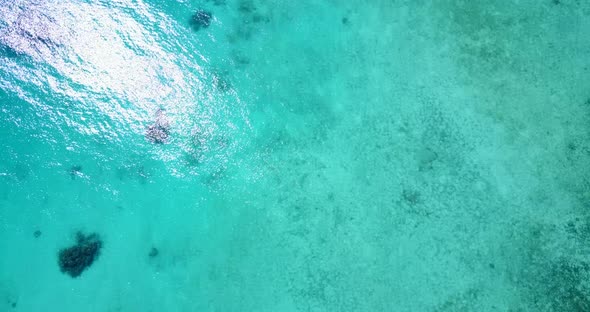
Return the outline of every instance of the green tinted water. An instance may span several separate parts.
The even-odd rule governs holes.
[[[0,1],[0,311],[590,311],[590,68],[590,5],[582,1],[363,1],[310,0],[298,1],[250,0],[170,1]],[[104,244],[99,256],[78,278],[60,272],[58,251],[74,244],[76,231],[99,234]],[[159,109],[170,124],[164,145],[146,139],[145,130],[154,123]],[[212,12],[210,26],[197,29],[189,21],[197,9]]]

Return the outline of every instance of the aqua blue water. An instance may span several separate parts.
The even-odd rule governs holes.
[[[469,1],[335,0],[170,0],[64,1],[0,0],[0,311],[590,311],[590,2],[574,0]],[[59,252],[75,244],[77,232],[97,234],[103,246],[90,265],[76,278],[60,269]],[[198,28],[190,19],[199,9],[212,17]],[[145,133],[151,126],[164,136],[159,142]]]

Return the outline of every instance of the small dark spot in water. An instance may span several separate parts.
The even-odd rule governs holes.
[[[166,115],[162,109],[158,109],[155,114],[155,122],[149,126],[146,130],[145,137],[151,142],[157,144],[162,144],[166,142],[169,136],[170,123],[169,122]]]
[[[256,8],[252,0],[243,0],[239,2],[238,7],[238,11],[244,14],[252,13],[252,12],[256,11]]]
[[[102,249],[103,243],[98,234],[94,233],[86,235],[81,232],[76,232],[76,245],[62,249],[58,252],[58,262],[60,269],[60,271],[74,278],[80,276],[83,272],[85,270],[93,264],[100,254],[100,250]]]
[[[12,302],[11,305],[12,308],[16,308],[17,307],[17,303],[16,302]]]
[[[41,236],[42,232],[39,230],[35,230],[37,231],[34,231],[33,235],[35,238],[39,238]]]
[[[75,179],[76,177],[81,175],[82,170],[82,166],[79,165],[75,165],[71,167],[69,172],[70,174],[71,179]]]
[[[168,138],[169,134],[168,130],[165,128],[161,127],[157,125],[150,125],[146,131],[146,136],[150,142],[157,144],[161,144],[165,143]]]
[[[269,18],[261,14],[256,13],[252,15],[252,22],[254,23],[269,22],[270,20]]]
[[[226,4],[226,0],[207,0],[207,2],[211,2],[216,6],[221,6]]]
[[[243,23],[242,27],[238,27],[235,32],[234,36],[239,39],[248,40],[252,37],[253,32],[253,28],[250,26],[246,24],[248,24],[248,20],[244,20]]]
[[[349,23],[349,19],[347,17],[343,17],[341,21],[343,23],[341,24],[347,25]]]
[[[554,5],[558,5],[561,4],[561,1],[559,0],[552,0],[552,2]]]
[[[489,267],[492,269],[495,269],[495,264],[493,263],[489,263]]]
[[[27,179],[30,176],[31,170],[27,165],[21,163],[17,163],[14,167],[14,175],[18,181],[23,181]]]
[[[210,171],[208,175],[203,177],[203,182],[208,185],[212,185],[216,183],[225,177],[225,168],[221,166],[219,166]]]
[[[150,258],[154,258],[158,256],[159,255],[159,251],[156,247],[152,247],[148,255]]]
[[[411,206],[418,205],[421,201],[421,195],[419,192],[412,190],[407,190],[407,189],[402,191],[402,196],[403,200]]]
[[[567,148],[568,150],[573,152],[574,151],[577,149],[577,145],[575,143],[571,142],[567,144]]]
[[[217,80],[216,81],[215,85],[217,89],[218,90],[222,92],[226,92],[230,90],[231,90],[231,84],[225,79],[222,78]]]
[[[242,66],[250,64],[250,59],[242,53],[238,51],[233,51],[232,54],[232,58],[235,63],[240,66]]]
[[[212,13],[208,11],[199,9],[192,16],[190,20],[190,24],[195,31],[197,31],[203,28],[206,28],[210,26],[212,17]]]
[[[226,76],[226,74],[214,74],[213,77],[213,83],[216,89],[221,92],[226,92],[228,91],[232,88],[231,84]]]
[[[202,161],[203,160],[203,156],[195,152],[190,152],[186,154],[184,158],[185,160],[185,165],[190,167],[194,166],[198,166]]]

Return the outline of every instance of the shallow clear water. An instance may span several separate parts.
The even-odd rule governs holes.
[[[245,0],[163,1],[0,1],[0,311],[590,311],[590,3],[583,1],[427,1]],[[98,234],[103,246],[93,263],[75,279],[60,270],[58,252],[74,244],[78,232]],[[160,122],[158,110],[169,125],[163,144],[146,139],[146,129]],[[190,18],[199,9],[212,14],[208,26],[195,27]]]

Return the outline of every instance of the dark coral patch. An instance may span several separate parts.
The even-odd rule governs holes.
[[[86,235],[79,231],[76,235],[76,245],[66,248],[60,250],[58,254],[58,262],[61,272],[69,275],[73,278],[80,276],[83,272],[85,270],[93,264],[100,254],[100,250],[102,249],[103,243],[98,234],[94,233]]]
[[[190,20],[190,24],[192,28],[196,31],[210,26],[212,18],[212,13],[209,11],[198,9],[192,16]]]

